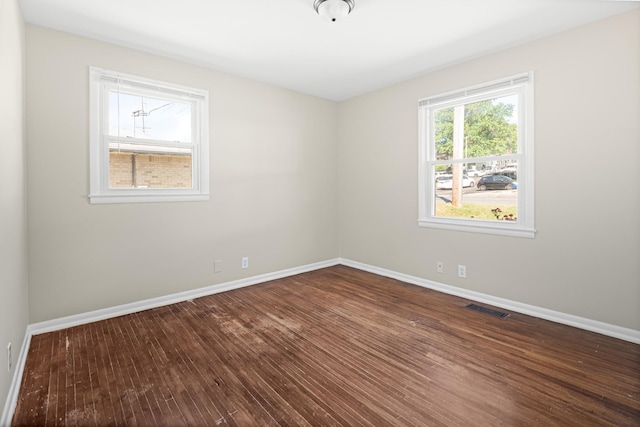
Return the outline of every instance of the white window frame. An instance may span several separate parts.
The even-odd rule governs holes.
[[[90,97],[90,185],[89,200],[91,204],[184,201],[209,201],[209,134],[208,91],[149,79],[94,67],[89,67]],[[192,107],[192,141],[188,146],[192,151],[192,188],[109,188],[109,123],[108,94],[110,89],[118,86],[132,93],[191,103]],[[157,145],[167,146],[178,145],[163,141]],[[151,146],[155,141],[150,141]]]
[[[533,71],[462,89],[422,99],[418,101],[419,129],[419,215],[418,222],[420,226],[451,230],[531,238],[535,238],[534,207],[534,130]],[[518,152],[511,155],[473,158],[475,163],[499,160],[516,160],[518,165],[518,178],[517,221],[490,220],[467,218],[439,217],[435,215],[435,185],[434,166],[439,165],[469,162],[469,158],[459,159],[437,160],[435,144],[435,111],[442,108],[448,108],[513,94],[518,95]]]

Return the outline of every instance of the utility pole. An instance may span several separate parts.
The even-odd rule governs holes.
[[[453,141],[453,160],[463,158],[464,142],[464,105],[454,107],[454,118]],[[459,163],[452,163],[452,205],[456,207],[462,206],[462,197],[463,179],[462,181],[463,164]]]

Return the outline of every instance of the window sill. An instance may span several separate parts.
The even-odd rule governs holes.
[[[524,228],[519,226],[496,221],[495,225],[489,221],[485,222],[479,222],[472,224],[464,223],[454,220],[444,220],[440,221],[426,220],[418,220],[419,226],[424,227],[466,232],[489,234],[525,238],[535,238],[536,229],[530,228]]]
[[[208,194],[153,194],[149,195],[137,194],[125,195],[121,194],[113,195],[90,195],[89,200],[90,204],[105,204],[128,203],[144,203],[167,202],[179,202],[202,201],[209,201],[210,195]]]

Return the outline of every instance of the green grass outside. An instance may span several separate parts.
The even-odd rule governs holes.
[[[498,208],[502,211],[500,219],[505,215],[513,214],[513,217],[517,217],[517,207],[512,205],[476,204],[464,204],[460,207],[455,207],[448,203],[446,204],[436,204],[436,217],[443,217],[465,218],[488,219],[496,220],[496,215],[490,210]]]

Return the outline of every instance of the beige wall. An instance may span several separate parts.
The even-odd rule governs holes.
[[[342,257],[450,285],[640,331],[640,24],[639,10],[435,72],[340,104],[340,236]],[[505,237],[421,228],[417,224],[417,100],[424,97],[532,70],[535,74],[535,210],[537,235],[535,239]],[[456,277],[456,264],[467,265],[467,280]],[[445,262],[445,274],[436,274],[436,261]]]
[[[640,326],[640,199],[635,183],[639,182],[640,98],[639,11],[635,11],[442,70],[338,104],[207,69],[34,26],[27,26],[28,202],[30,303],[31,323],[325,260],[338,256],[467,289],[638,330]],[[529,70],[535,71],[536,135],[536,239],[523,239],[429,229],[417,227],[417,99]],[[211,198],[210,202],[113,205],[88,205],[88,118],[87,67],[91,65],[210,90],[211,107]],[[456,264],[466,264],[468,279],[458,279],[454,273]],[[250,256],[251,269],[240,270],[240,256]],[[213,275],[213,260],[223,259],[223,272]],[[445,262],[445,274],[435,273],[436,260]]]
[[[338,257],[337,160],[337,103],[164,58],[43,28],[27,25],[28,187],[28,199],[31,323],[183,291],[330,259]],[[208,90],[210,101],[211,200],[207,202],[89,205],[88,200],[88,70],[89,65]],[[250,269],[241,270],[241,256],[250,256]],[[213,274],[213,260],[222,260],[222,273]]]
[[[28,322],[27,291],[27,259],[25,171],[24,151],[25,147],[23,90],[24,24],[19,11],[16,0],[0,0],[0,206],[0,407],[4,406]],[[12,342],[13,360],[13,367],[9,373],[7,369],[6,350],[8,342]]]

